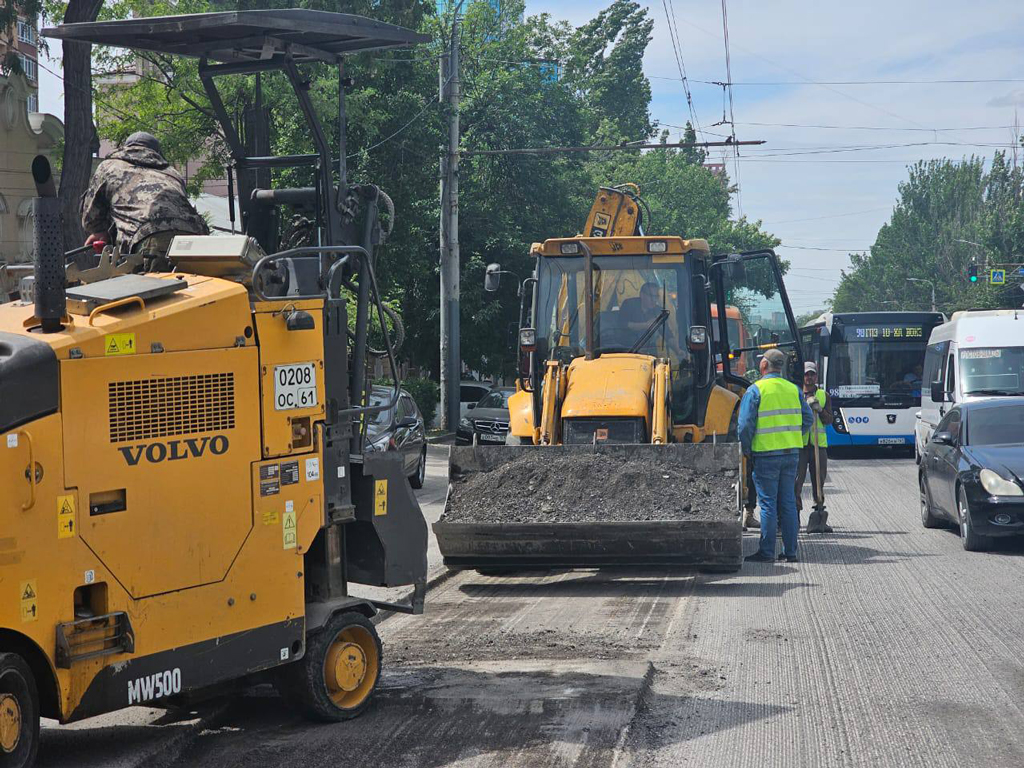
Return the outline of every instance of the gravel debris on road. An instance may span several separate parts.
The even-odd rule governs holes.
[[[719,474],[698,471],[667,459],[658,459],[656,450],[645,452],[643,456],[623,459],[584,453],[563,452],[562,448],[555,447],[550,450],[531,450],[487,472],[472,472],[455,479],[450,492],[448,508],[442,518],[444,522],[488,522],[503,523],[612,521],[616,522],[701,520],[725,520],[736,516],[737,470],[727,470]]]

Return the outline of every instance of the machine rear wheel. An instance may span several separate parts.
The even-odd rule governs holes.
[[[379,681],[382,659],[382,646],[374,625],[362,614],[349,612],[335,615],[324,628],[309,638],[303,659],[282,669],[279,690],[288,701],[310,719],[325,722],[338,722],[356,717],[365,710]]]
[[[25,768],[35,762],[39,744],[39,700],[36,684],[28,666],[19,655],[10,653],[0,654],[0,768]]]

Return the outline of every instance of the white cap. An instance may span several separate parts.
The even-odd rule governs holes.
[[[804,363],[804,373],[812,372],[817,374],[817,367],[815,363],[809,361]]]

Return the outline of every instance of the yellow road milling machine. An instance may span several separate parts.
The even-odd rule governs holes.
[[[495,571],[528,567],[596,567],[626,565],[682,565],[711,570],[737,570],[741,561],[740,492],[743,474],[736,430],[740,397],[751,382],[732,369],[742,355],[778,346],[790,354],[790,376],[799,376],[802,368],[796,328],[777,257],[771,250],[713,257],[705,240],[643,234],[643,203],[634,185],[600,189],[582,235],[534,244],[531,251],[536,267],[521,287],[518,390],[509,400],[510,422],[504,445],[479,444],[451,449],[446,513],[433,527],[447,566]],[[486,278],[488,290],[498,290],[502,267],[490,265]],[[727,323],[727,309],[740,311],[744,323]]]
[[[68,722],[134,705],[174,706],[223,689],[231,682],[273,681],[288,701],[313,718],[331,722],[356,716],[366,707],[381,675],[382,646],[370,619],[381,609],[421,613],[425,588],[427,527],[397,455],[362,452],[363,422],[390,403],[367,408],[367,331],[373,312],[383,325],[382,304],[374,276],[374,246],[380,239],[376,186],[350,184],[345,173],[344,93],[339,93],[339,145],[332,149],[309,97],[308,65],[341,67],[343,54],[423,43],[426,36],[364,18],[307,10],[231,12],[64,25],[44,33],[56,38],[198,57],[200,75],[223,130],[239,185],[242,234],[217,237],[177,236],[165,258],[144,263],[114,245],[92,264],[69,264],[61,246],[61,224],[48,162],[36,158],[34,297],[0,306],[0,768],[30,766],[38,750],[40,716]],[[256,74],[289,82],[308,123],[313,153],[273,157],[249,132],[244,142],[220,98],[216,78]],[[349,584],[414,587],[408,602],[382,603],[350,593]],[[279,250],[285,221],[295,210],[306,216],[308,245]],[[274,169],[303,168],[312,187],[270,187]],[[352,328],[345,303],[356,303]]]

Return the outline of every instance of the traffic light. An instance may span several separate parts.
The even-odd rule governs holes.
[[[970,282],[974,283],[978,282],[978,269],[976,264],[970,263],[968,270],[968,276]]]

